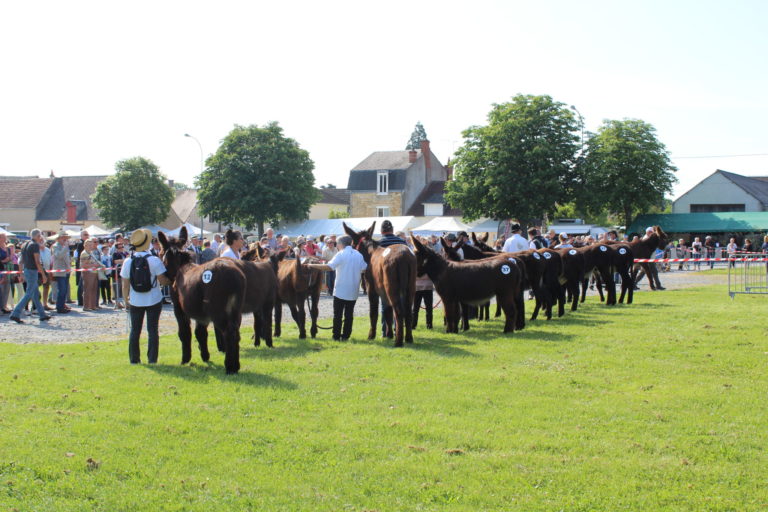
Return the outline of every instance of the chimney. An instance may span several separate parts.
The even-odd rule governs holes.
[[[450,164],[450,160],[449,163],[447,163],[445,167],[446,171],[446,181],[450,181],[452,179],[453,171],[453,166]]]
[[[66,210],[66,220],[67,224],[75,224],[77,220],[77,208],[75,204],[70,201],[65,202]]]
[[[430,144],[429,140],[424,140],[420,142],[423,159],[424,157],[425,171],[425,184],[429,184],[431,180],[431,157]]]
[[[417,157],[417,152],[414,150],[410,150],[409,153],[409,163],[413,163],[416,161]]]

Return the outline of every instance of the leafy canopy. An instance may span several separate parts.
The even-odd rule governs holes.
[[[141,157],[135,157],[116,162],[115,168],[116,173],[97,185],[93,200],[94,205],[99,209],[101,217],[107,226],[127,230],[133,230],[145,225],[162,223],[167,217],[175,196],[165,177],[151,160]]]
[[[250,230],[258,225],[259,233],[263,233],[264,223],[277,224],[281,221],[305,219],[317,198],[313,173],[314,164],[306,150],[301,149],[296,141],[283,135],[283,131],[276,121],[261,127],[256,125],[244,126],[236,125],[223,141],[215,154],[206,160],[206,168],[196,180],[201,214],[210,216],[217,221],[228,224],[238,224]]]
[[[587,143],[587,153],[584,167],[586,187],[590,192],[590,206],[593,211],[599,208],[607,208],[610,212],[621,215],[625,226],[629,226],[634,215],[656,208],[663,204],[665,193],[671,192],[673,184],[677,181],[673,173],[678,169],[671,163],[666,146],[657,139],[655,129],[651,124],[638,119],[626,119],[622,120],[606,120],[596,134],[591,135]]]
[[[426,132],[421,122],[417,122],[408,142],[405,149],[408,150],[416,150],[420,149],[420,142],[428,140]]]
[[[484,216],[500,219],[516,218],[526,224],[531,224],[553,210],[556,202],[566,202],[578,144],[577,124],[573,113],[562,103],[554,101],[550,96],[516,95],[511,102],[494,105],[488,116],[488,124],[484,126],[473,126],[463,132],[464,144],[458,150],[454,161],[455,179],[447,184],[447,200],[453,207],[463,209],[465,218],[471,220]]]

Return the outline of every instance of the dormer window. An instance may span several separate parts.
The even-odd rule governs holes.
[[[389,175],[388,171],[379,171],[377,174],[377,194],[384,195],[388,194],[388,179]]]

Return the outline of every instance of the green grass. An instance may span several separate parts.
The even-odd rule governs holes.
[[[191,366],[179,367],[180,351],[176,336],[163,337],[159,365],[129,366],[126,341],[51,346],[0,345],[0,510],[170,510],[199,511],[222,510],[470,510],[644,510],[765,510],[768,505],[766,392],[768,359],[763,297],[741,296],[731,302],[722,285],[697,289],[637,294],[635,305],[604,308],[590,298],[585,308],[558,320],[533,322],[523,332],[503,337],[499,320],[474,327],[466,336],[416,330],[416,345],[394,350],[389,342],[363,340],[367,319],[355,320],[354,342],[337,343],[324,339],[300,342],[291,326],[271,351],[243,342],[241,374],[225,377],[222,354],[214,353],[212,365],[202,364],[196,352]]]

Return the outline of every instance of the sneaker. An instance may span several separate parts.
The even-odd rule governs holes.
[[[60,310],[55,311],[59,314],[66,314],[70,313],[71,310],[69,309],[64,309]]]
[[[18,317],[10,316],[9,319],[19,324],[24,324],[25,322]]]
[[[43,322],[50,320],[53,317],[49,315],[47,315],[45,316],[40,318],[40,321]]]

